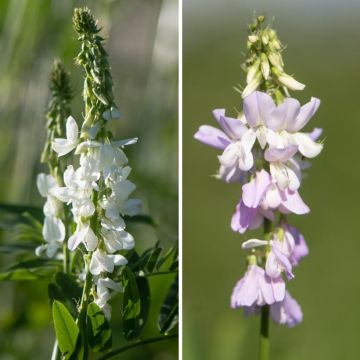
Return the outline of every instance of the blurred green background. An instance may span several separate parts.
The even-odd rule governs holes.
[[[288,286],[292,294],[301,304],[304,314],[304,323],[293,329],[271,325],[271,359],[282,360],[329,359],[359,359],[359,317],[360,283],[359,256],[360,250],[359,229],[360,172],[357,157],[359,152],[360,116],[359,86],[360,80],[360,3],[356,1],[246,1],[184,0],[183,89],[183,147],[184,151],[183,208],[183,252],[184,264],[183,287],[184,360],[257,359],[259,317],[244,318],[241,310],[235,311],[229,308],[231,289],[244,272],[245,254],[241,249],[241,242],[251,234],[241,236],[230,229],[230,220],[240,194],[239,185],[228,185],[211,177],[218,168],[217,151],[195,141],[193,135],[200,124],[216,124],[210,113],[215,108],[227,108],[229,114],[235,115],[234,107],[241,109],[241,98],[231,87],[240,82],[244,83],[244,75],[240,67],[246,47],[247,25],[252,19],[254,11],[275,17],[274,26],[287,49],[283,53],[286,71],[307,86],[303,92],[291,93],[303,103],[313,95],[323,100],[320,109],[307,128],[324,127],[325,149],[315,160],[301,188],[301,194],[312,210],[308,216],[291,218],[291,222],[300,228],[310,247],[310,255],[295,270],[295,278]]]
[[[113,126],[116,138],[140,137],[138,144],[126,149],[132,169],[131,179],[137,186],[136,196],[144,201],[144,213],[150,214],[158,225],[156,229],[143,225],[131,229],[137,239],[137,248],[141,251],[160,240],[163,247],[168,248],[177,242],[178,224],[177,171],[178,167],[177,114],[178,81],[177,76],[178,42],[178,0],[127,0],[117,1],[93,0],[89,1],[59,0],[1,0],[0,8],[0,202],[29,204],[42,206],[43,201],[38,194],[35,184],[36,175],[46,169],[38,163],[45,136],[45,110],[49,99],[48,76],[54,57],[59,56],[71,73],[75,96],[72,106],[74,117],[80,121],[83,107],[81,93],[83,85],[81,69],[75,66],[73,60],[80,48],[72,27],[72,13],[75,6],[88,5],[103,28],[102,34],[108,39],[107,46],[115,84],[115,97],[124,118]],[[54,338],[54,334],[47,294],[47,284],[40,282],[23,283],[0,283],[0,360],[50,359]],[[156,323],[160,308],[173,276],[151,277],[152,302],[151,315],[143,337],[159,335]],[[144,359],[171,360],[177,358],[177,343],[175,339],[125,353],[120,359],[140,360]],[[113,304],[114,348],[120,346],[123,340],[117,324],[121,311],[120,298],[115,298]],[[13,229],[0,232],[0,243],[10,242],[14,239]],[[0,257],[1,268],[17,260],[7,254]]]

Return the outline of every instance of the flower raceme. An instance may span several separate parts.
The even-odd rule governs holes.
[[[310,133],[302,131],[316,112],[320,104],[320,99],[313,98],[303,106],[295,99],[287,97],[277,106],[271,96],[264,92],[255,91],[243,98],[243,113],[237,118],[232,118],[225,115],[225,109],[215,109],[213,115],[221,129],[206,125],[200,126],[194,137],[201,142],[222,151],[219,157],[220,167],[217,177],[227,182],[236,182],[242,185],[242,193],[231,221],[231,229],[242,234],[251,229],[256,229],[266,222],[272,224],[279,221],[274,230],[270,229],[264,240],[251,239],[243,243],[242,248],[250,250],[247,270],[243,278],[236,284],[231,297],[232,308],[244,307],[246,314],[258,313],[260,308],[265,305],[270,306],[270,314],[274,322],[294,326],[302,320],[302,313],[299,305],[286,290],[283,273],[289,281],[294,278],[293,267],[298,265],[301,258],[308,255],[308,248],[303,236],[298,230],[287,223],[284,217],[289,214],[303,215],[309,213],[310,209],[301,198],[299,191],[303,176],[303,172],[309,165],[304,159],[317,157],[324,145],[317,141],[323,130],[316,128]]]
[[[60,138],[54,138],[51,149],[60,157],[72,152],[79,157],[79,166],[68,165],[63,174],[63,186],[51,175],[39,174],[37,182],[38,188],[41,195],[47,198],[44,210],[46,215],[43,230],[43,234],[46,244],[39,247],[36,252],[39,256],[45,250],[48,257],[55,257],[66,236],[65,227],[60,217],[64,202],[70,207],[76,227],[75,231],[69,235],[67,246],[70,251],[74,251],[81,246],[92,255],[87,268],[94,278],[94,284],[97,290],[94,294],[94,300],[104,312],[106,316],[110,318],[111,310],[107,302],[110,298],[110,291],[121,291],[121,286],[110,279],[107,274],[111,274],[116,266],[122,266],[127,264],[127,258],[117,252],[121,250],[131,250],[135,244],[133,236],[125,230],[126,226],[124,216],[132,216],[137,214],[141,207],[141,200],[129,198],[136,187],[128,178],[131,169],[128,165],[128,160],[122,149],[126,146],[136,143],[138,139],[127,139],[118,141],[100,140],[86,140],[79,136],[79,129],[74,118],[70,116],[66,122],[66,139]],[[92,221],[96,213],[96,226]],[[111,118],[117,117],[115,111]]]

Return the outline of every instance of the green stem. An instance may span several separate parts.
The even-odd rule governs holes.
[[[170,339],[177,338],[179,334],[173,334],[175,335],[160,336],[147,339],[119,348],[109,352],[98,359],[99,360],[104,360],[109,359],[119,354],[137,347],[145,345],[162,341]]]
[[[268,304],[261,307],[260,333],[259,354],[259,360],[268,360],[269,358],[270,339],[269,338],[269,328],[270,324],[269,313],[270,309]],[[270,240],[272,229],[273,231],[273,224],[270,220],[265,218],[264,221],[264,239]],[[266,253],[262,260],[264,265],[266,262],[267,254]]]
[[[261,308],[261,313],[260,334],[259,355],[259,360],[268,360],[269,358],[270,341],[269,338],[269,327],[270,323],[269,318],[269,305],[266,305]]]
[[[59,350],[58,345],[57,339],[55,339],[55,340],[52,353],[51,360],[59,360],[60,358]]]
[[[90,272],[88,271],[87,273],[82,296],[79,309],[79,315],[76,321],[82,336],[82,341],[84,348],[84,353],[83,358],[84,360],[88,359],[88,353],[89,351],[86,330],[86,316],[89,299],[89,296],[92,284],[92,277]],[[84,262],[86,268],[88,265],[86,256],[84,256]]]
[[[67,243],[68,242],[64,241],[63,248],[63,269],[65,274],[67,274],[69,270],[68,267],[68,256]]]
[[[175,271],[164,271],[160,272],[156,272],[148,274],[143,275],[146,277],[150,277],[154,276],[163,275],[176,274],[179,272]]]

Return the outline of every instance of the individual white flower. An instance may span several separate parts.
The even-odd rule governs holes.
[[[41,256],[43,252],[45,252],[47,257],[49,258],[53,258],[56,254],[60,246],[59,244],[55,242],[51,242],[51,243],[41,245],[37,247],[36,246],[35,252],[36,256],[40,257]]]
[[[42,173],[37,176],[36,182],[38,190],[41,195],[47,199],[43,207],[44,212],[45,216],[58,216],[62,209],[62,204],[55,197],[50,194],[50,189],[58,186],[57,180],[53,176]]]
[[[104,241],[108,253],[114,253],[119,250],[129,250],[134,248],[135,244],[133,236],[127,232],[123,230],[116,230],[110,229],[103,227],[101,231]]]
[[[65,238],[66,230],[65,232],[65,227],[63,223],[59,218],[52,216],[46,216],[44,220],[43,228],[42,233],[44,239],[46,243],[37,247],[35,250],[35,254],[40,257],[43,252],[46,252],[47,257],[52,258],[54,257]]]
[[[133,183],[128,180],[120,180],[110,184],[110,185],[112,191],[110,196],[103,198],[100,204],[105,211],[105,216],[112,221],[117,221],[123,215],[127,215],[131,216],[135,215],[140,211],[141,205],[141,201],[137,199],[128,199],[129,195],[134,191],[136,187]]]
[[[88,251],[94,251],[96,248],[98,244],[98,240],[95,234],[88,223],[82,224],[84,223],[79,222],[77,226],[76,232],[71,236],[70,237],[68,241],[68,246],[69,250],[73,251],[78,247],[80,243],[83,243]]]
[[[111,297],[112,293],[109,291],[111,290],[114,292],[123,292],[123,288],[122,288],[121,284],[115,282],[109,278],[105,278],[99,278],[96,283],[96,296],[94,301],[104,313],[107,319],[110,320],[111,314],[111,308],[107,303]]]
[[[99,142],[91,140],[89,140],[80,144],[77,148],[75,153],[80,154],[86,152],[89,154],[94,161],[94,170],[102,172],[106,178],[113,167],[122,167],[127,164],[128,160],[124,152],[118,146],[114,146],[110,144],[103,144]]]
[[[73,150],[74,149],[75,149],[78,144],[79,140],[78,135],[79,137],[79,131],[78,126],[75,120],[72,116],[67,117],[66,128],[66,138],[55,138],[53,142],[52,143],[52,149],[57,153],[59,157],[67,154]]]
[[[108,121],[110,121],[114,119],[119,119],[121,118],[121,114],[119,110],[115,107],[113,105],[110,109],[106,110],[103,114],[103,118]]]
[[[92,199],[91,200],[93,190],[97,190],[98,189],[96,181],[99,177],[99,173],[93,172],[86,168],[86,166],[83,162],[83,166],[80,166],[75,172],[72,165],[68,166],[64,173],[64,179],[65,187],[56,187],[51,189],[50,193],[61,201],[67,203],[72,203],[73,206],[72,211],[77,220],[80,216],[87,217],[93,215],[95,208]]]
[[[99,275],[104,272],[112,273],[114,269],[114,265],[115,266],[127,265],[128,261],[125,257],[119,254],[111,255],[106,254],[103,250],[97,249],[93,254],[91,260],[89,270],[92,275]]]
[[[60,218],[50,216],[46,216],[44,221],[42,233],[44,240],[50,243],[51,242],[63,242],[65,238],[65,227],[63,223]]]

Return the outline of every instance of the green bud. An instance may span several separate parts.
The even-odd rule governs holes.
[[[256,43],[258,40],[259,39],[257,35],[249,35],[248,38],[249,42],[252,44]]]
[[[261,61],[261,69],[264,79],[267,80],[270,74],[270,67],[269,63],[268,58],[265,53],[261,53],[260,57]]]
[[[92,15],[90,11],[87,7],[83,7],[85,8],[75,8],[73,18],[73,22],[74,28],[80,36],[81,35],[88,35],[95,34],[99,32],[99,30],[97,27],[97,22]]]
[[[259,15],[257,19],[258,23],[262,24],[260,23],[263,23],[265,20],[265,16],[264,15],[260,15],[260,17]]]
[[[257,257],[253,254],[251,254],[247,256],[247,261],[248,265],[257,265]]]

